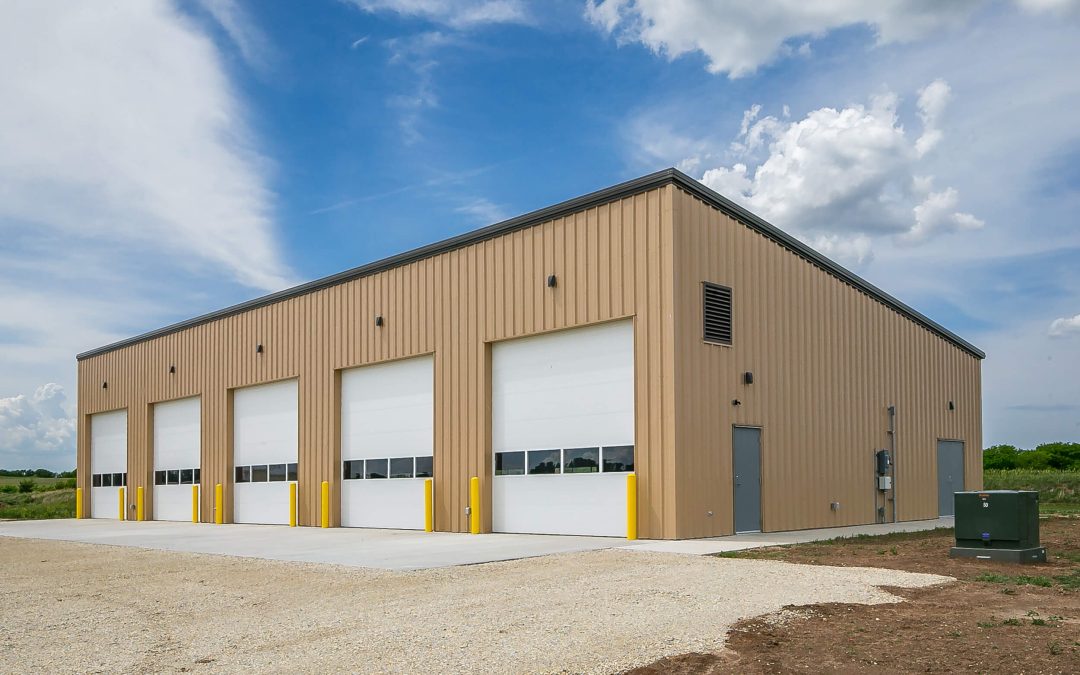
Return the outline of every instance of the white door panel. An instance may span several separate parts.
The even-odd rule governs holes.
[[[633,322],[628,320],[496,343],[492,351],[492,444],[494,453],[634,445],[634,395]],[[522,475],[497,475],[493,477],[493,530],[508,532],[626,536],[626,472],[595,472]]]
[[[268,384],[238,389],[233,393],[234,435],[234,467],[258,465],[295,464],[298,460],[298,380],[287,380]],[[233,521],[237,523],[289,524],[289,481],[263,482],[234,483],[233,502]]]
[[[111,412],[91,415],[91,471],[92,475],[109,474],[127,474],[127,410],[120,410]],[[91,487],[91,517],[114,519],[119,518],[119,486]]]
[[[153,520],[190,521],[192,517],[191,483],[183,484],[159,484],[158,471],[175,472],[184,469],[199,469],[201,461],[201,402],[199,396],[155,404],[153,408],[153,445],[155,478],[153,491]]]

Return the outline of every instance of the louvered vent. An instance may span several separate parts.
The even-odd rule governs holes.
[[[704,286],[703,306],[704,326],[704,341],[727,345],[732,345],[732,292],[730,288],[706,282]]]

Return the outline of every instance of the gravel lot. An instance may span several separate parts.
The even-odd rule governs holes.
[[[722,649],[726,629],[741,618],[774,612],[786,605],[825,602],[885,603],[899,600],[876,586],[920,587],[947,581],[947,577],[869,568],[840,568],[629,551],[617,549],[413,572],[396,572],[0,537],[0,672],[223,672],[255,669],[266,672],[616,672],[669,655]]]

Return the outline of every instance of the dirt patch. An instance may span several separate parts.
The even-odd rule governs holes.
[[[731,557],[751,557],[819,565],[877,567],[944,574],[960,578],[958,583],[922,589],[887,589],[908,601],[902,603],[868,606],[834,603],[787,608],[779,614],[741,622],[730,631],[725,651],[715,654],[695,653],[667,658],[631,672],[636,674],[681,673],[899,672],[977,672],[1076,673],[1080,652],[1080,519],[1053,519],[1042,522],[1042,540],[1051,557],[1046,565],[1015,565],[946,557],[952,541],[952,530],[902,534],[747,551]]]

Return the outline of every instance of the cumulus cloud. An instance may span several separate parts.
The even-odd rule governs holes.
[[[1050,324],[1049,333],[1050,337],[1063,337],[1080,336],[1080,314],[1070,317],[1064,317],[1056,319]]]
[[[932,176],[920,174],[920,160],[940,142],[943,134],[938,124],[949,97],[949,86],[938,79],[920,91],[917,106],[923,125],[922,134],[913,139],[898,118],[899,97],[891,93],[874,96],[867,105],[855,104],[840,109],[819,108],[800,120],[790,121],[771,116],[760,117],[761,109],[757,104],[744,113],[739,133],[727,152],[735,161],[703,171],[702,182],[779,226],[789,229],[823,252],[850,262],[866,262],[872,255],[872,236],[893,236],[898,243],[918,244],[942,233],[978,229],[983,221],[959,209],[959,194],[953,187],[935,190]]]
[[[75,421],[67,409],[67,402],[63,387],[53,382],[39,386],[31,396],[21,394],[6,398],[0,398],[0,464],[8,468],[36,468],[49,464],[67,469],[75,463]]]
[[[808,39],[818,39],[833,30],[853,26],[867,26],[874,32],[878,44],[910,42],[965,23],[977,7],[987,4],[985,0],[952,0],[945,2],[894,0],[819,0],[815,2],[792,2],[780,0],[587,0],[585,12],[586,19],[604,33],[615,36],[620,43],[641,43],[657,54],[672,59],[698,51],[708,59],[707,69],[713,73],[726,73],[731,79],[750,75],[762,66],[780,58],[811,55],[812,47]],[[1015,0],[1020,8],[1031,13],[1080,14],[1080,0]]]
[[[487,24],[528,23],[531,16],[521,0],[352,0],[353,4],[368,12],[392,12],[403,16],[422,19],[456,28],[467,28]]]
[[[858,0],[830,0],[826,2],[788,2],[780,0],[760,0],[753,2],[732,0],[588,0],[584,14],[592,24],[623,42],[639,42],[658,54],[674,59],[692,52],[702,52],[707,58],[709,72],[725,73],[734,78],[748,75],[781,55],[809,55],[812,46],[804,40],[789,44],[793,38],[821,36],[831,30],[848,26],[867,25],[875,31],[879,43],[900,42],[918,39],[942,28],[961,23],[978,4],[980,0],[956,0],[949,2],[907,2],[903,0],[880,0],[873,2]]]

